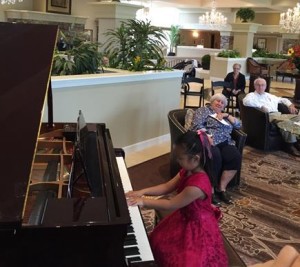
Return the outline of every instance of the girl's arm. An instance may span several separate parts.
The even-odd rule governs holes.
[[[131,206],[141,206],[149,208],[165,210],[174,210],[179,209],[186,206],[192,202],[199,198],[203,199],[207,196],[206,195],[201,189],[195,186],[187,186],[183,191],[172,198],[170,199],[152,199],[139,197],[130,199],[128,199],[128,204]]]
[[[150,195],[155,196],[168,194],[174,191],[176,188],[180,178],[179,172],[175,177],[168,181],[168,182],[151,187],[150,187],[135,191],[131,191],[126,193],[126,197],[140,197],[144,195]]]

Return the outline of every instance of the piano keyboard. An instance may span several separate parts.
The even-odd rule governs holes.
[[[154,259],[149,242],[148,238],[139,208],[137,207],[128,207],[131,220],[132,224],[129,228],[126,240],[124,245],[125,255],[128,262],[137,262],[154,261]],[[119,170],[121,178],[124,191],[127,192],[133,190],[131,184],[123,157],[116,157]]]

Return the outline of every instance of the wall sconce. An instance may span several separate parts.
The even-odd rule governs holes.
[[[196,41],[199,36],[199,33],[197,31],[193,31],[192,35],[194,39],[194,44],[196,44]]]

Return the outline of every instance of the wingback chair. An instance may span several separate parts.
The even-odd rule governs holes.
[[[168,116],[169,125],[171,138],[170,169],[171,177],[174,177],[178,172],[180,168],[179,164],[177,163],[175,155],[173,149],[173,145],[178,137],[179,136],[187,131],[184,126],[185,124],[185,118],[187,111],[187,109],[177,109],[169,111]],[[235,129],[232,133],[232,137],[235,142],[236,142],[236,146],[241,154],[242,155],[247,135],[242,131],[240,130]],[[228,186],[230,187],[237,186],[240,184],[240,169]]]
[[[275,123],[269,123],[269,113],[265,112],[258,108],[244,106],[243,101],[244,95],[240,95],[238,98],[240,109],[240,115],[242,122],[242,127],[243,131],[247,134],[246,144],[252,147],[266,151],[276,150],[280,150],[283,145],[283,140],[281,135],[279,129]],[[284,104],[279,104],[278,109],[281,113],[288,114],[289,112],[288,108]]]
[[[246,61],[247,66],[247,70],[250,74],[251,75],[266,76],[270,76],[270,70],[268,65],[266,64],[262,64],[257,62],[255,59],[248,57]]]

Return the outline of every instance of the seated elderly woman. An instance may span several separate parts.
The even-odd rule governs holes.
[[[219,93],[212,96],[210,100],[210,105],[198,108],[195,112],[190,129],[194,131],[201,129],[206,131],[211,137],[213,158],[213,162],[215,171],[215,177],[211,181],[214,189],[213,202],[216,204],[220,200],[228,204],[232,203],[230,197],[227,193],[226,190],[228,184],[240,168],[241,162],[241,157],[240,153],[236,147],[233,139],[232,141],[231,135],[233,128],[240,128],[241,124],[239,120],[228,113],[224,113],[224,110],[227,104],[227,98],[222,94]]]

